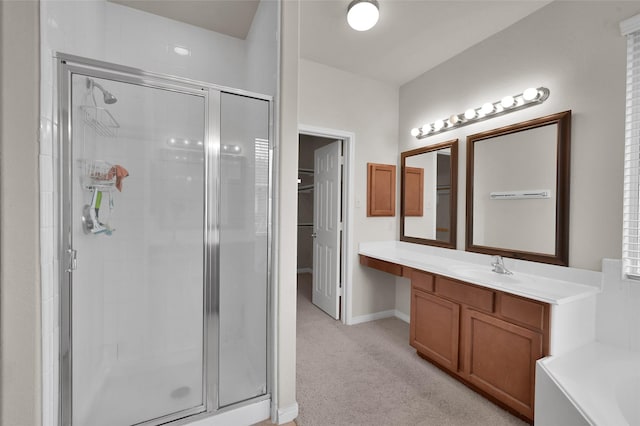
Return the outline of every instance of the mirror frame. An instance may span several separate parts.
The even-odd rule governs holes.
[[[401,153],[401,192],[400,201],[401,205],[400,224],[400,241],[456,249],[457,227],[458,167],[458,138],[444,142],[407,151]],[[448,241],[407,236],[404,234],[405,226],[405,178],[406,158],[412,156],[440,150],[440,149],[450,148],[451,152],[451,175],[450,218],[450,237]]]
[[[568,266],[569,256],[569,209],[570,175],[571,114],[571,110],[558,113],[507,126],[467,136],[467,171],[466,194],[466,251],[507,257],[525,260],[564,266]],[[553,124],[557,125],[556,204],[556,220],[555,253],[550,254],[522,251],[505,247],[492,247],[473,244],[474,148],[474,143],[500,136],[520,132]]]

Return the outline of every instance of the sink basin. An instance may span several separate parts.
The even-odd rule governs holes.
[[[458,269],[451,269],[455,274],[470,280],[477,280],[490,283],[510,285],[519,284],[523,284],[526,280],[522,277],[516,274],[512,275],[501,274],[494,272],[490,269],[472,268],[474,269],[464,268],[460,268]]]

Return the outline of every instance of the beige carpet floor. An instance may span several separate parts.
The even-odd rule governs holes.
[[[482,397],[419,357],[409,345],[409,325],[394,317],[351,326],[346,326],[331,318],[311,303],[311,274],[299,274],[298,279],[297,365],[297,399],[299,406],[298,426],[359,425],[408,425],[429,425],[440,426],[485,425],[489,426],[516,425],[521,426],[525,423]]]

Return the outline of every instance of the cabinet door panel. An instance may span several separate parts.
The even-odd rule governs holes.
[[[367,204],[367,216],[395,216],[395,206],[396,202],[395,197],[395,184],[396,166],[393,165],[368,163],[368,181]]]
[[[455,372],[458,367],[459,321],[460,306],[454,303],[412,288],[410,331],[410,343],[417,351],[443,366]]]
[[[465,310],[464,316],[465,326],[465,376],[469,382],[503,402],[529,418],[533,420],[535,364],[536,360],[543,356],[542,334],[503,321],[473,310]]]

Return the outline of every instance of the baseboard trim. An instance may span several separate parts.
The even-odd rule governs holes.
[[[388,311],[383,311],[375,313],[352,317],[349,325],[353,325],[386,318],[393,317],[395,316],[395,310],[386,310]]]
[[[410,316],[398,310],[395,310],[394,312],[394,316],[399,319],[407,323],[410,323]]]
[[[297,271],[298,274],[303,273],[313,273],[313,269],[311,268],[298,268]]]
[[[298,416],[299,410],[298,404],[299,403],[295,402],[288,406],[282,408],[278,408],[277,415],[278,416],[277,420],[277,424],[282,424],[286,423],[291,422]]]

